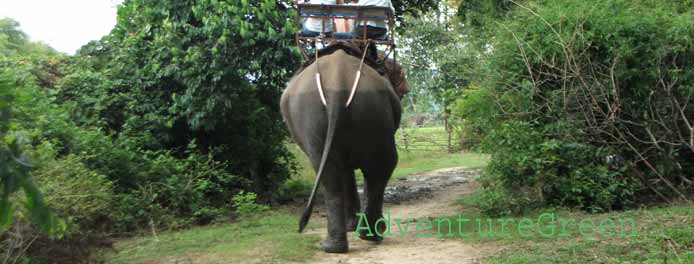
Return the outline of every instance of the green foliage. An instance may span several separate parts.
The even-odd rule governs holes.
[[[265,212],[269,210],[269,207],[265,205],[260,205],[256,203],[257,194],[250,192],[240,191],[238,194],[234,195],[232,199],[235,209],[236,214],[242,217],[251,217]]]
[[[432,11],[418,18],[410,18],[405,30],[400,37],[402,44],[408,51],[398,57],[404,66],[407,73],[408,82],[411,88],[405,100],[410,102],[405,104],[406,111],[421,112],[431,111],[439,113],[447,109],[460,94],[461,89],[468,85],[469,78],[466,77],[462,68],[470,58],[463,45],[464,40],[457,32],[458,28],[454,26],[455,18],[442,13]],[[440,54],[447,54],[441,57]]]
[[[70,232],[86,232],[99,226],[98,220],[107,219],[112,208],[114,195],[111,181],[104,176],[86,167],[79,156],[73,154],[57,159],[55,153],[44,153],[47,160],[42,162],[33,174],[40,189],[45,197],[45,202],[66,219]],[[40,152],[52,152],[46,145],[38,147]]]
[[[438,6],[441,1],[437,0],[391,0],[392,3],[395,10],[396,19],[401,22],[406,21],[405,17],[409,15],[409,16],[416,17],[430,10],[434,9]]]
[[[668,201],[673,196],[683,197],[692,190],[694,146],[688,140],[694,115],[690,108],[691,98],[690,84],[694,74],[690,66],[694,54],[691,40],[694,36],[694,18],[688,1],[536,1],[468,1],[461,6],[460,13],[473,27],[480,40],[472,49],[483,62],[472,68],[478,70],[473,79],[474,87],[457,102],[454,111],[467,137],[481,138],[483,148],[492,155],[486,178],[488,212],[498,214],[521,212],[524,207],[559,206],[577,207],[592,212],[624,208],[652,195]],[[607,156],[624,158],[624,162],[607,166]]]
[[[498,111],[492,103],[494,99],[488,90],[479,88],[475,84],[462,91],[462,94],[451,107],[452,118],[451,123],[458,136],[461,142],[466,144],[462,148],[469,148],[474,147],[480,144],[485,135],[489,134],[496,125],[497,127],[500,117]]]
[[[88,168],[84,163],[85,155],[81,152],[70,153],[73,149],[72,143],[81,141],[73,137],[75,131],[88,134],[66,121],[65,112],[53,105],[43,89],[51,88],[55,81],[57,66],[63,57],[59,55],[31,49],[32,45],[26,44],[10,56],[0,56],[0,62],[2,99],[0,104],[4,114],[0,131],[1,183],[7,188],[3,193],[3,205],[21,204],[25,206],[3,211],[10,229],[0,234],[3,238],[0,247],[5,257],[31,256],[30,259],[44,259],[49,255],[55,261],[73,262],[90,258],[92,248],[104,246],[96,230],[104,229],[104,224],[108,224],[108,214],[113,197],[111,189],[112,183],[101,174]],[[24,191],[24,197],[6,192],[11,189]],[[28,223],[35,223],[37,228]],[[35,239],[26,240],[27,236]]]
[[[168,150],[173,157],[184,159],[190,155],[211,155],[215,161],[225,162],[226,175],[237,175],[241,177],[227,180],[220,187],[231,191],[239,187],[257,192],[263,200],[269,199],[272,192],[288,177],[291,155],[282,143],[287,137],[277,104],[283,86],[299,62],[299,53],[294,47],[291,36],[295,33],[294,14],[282,1],[260,1],[202,2],[191,3],[160,1],[125,1],[119,9],[118,23],[112,33],[100,41],[91,43],[79,51],[74,66],[61,81],[57,97],[72,109],[74,120],[81,124],[98,126],[131,149],[160,152]],[[134,189],[139,183],[137,178],[114,179],[121,189]],[[196,149],[187,150],[192,141]]]
[[[119,9],[118,24],[110,35],[82,47],[65,68],[65,76],[58,81],[54,99],[69,111],[68,119],[80,126],[100,129],[84,131],[66,126],[58,128],[44,128],[53,132],[44,138],[63,138],[59,144],[62,152],[85,153],[83,164],[112,180],[116,194],[115,227],[121,231],[131,231],[141,227],[180,227],[195,223],[206,223],[227,213],[229,197],[240,189],[253,190],[266,202],[291,172],[292,157],[283,143],[287,135],[281,120],[277,102],[284,83],[299,62],[291,37],[295,30],[293,12],[281,1],[246,1],[183,3],[140,1],[126,1]]]
[[[484,181],[490,192],[485,194],[488,199],[482,207],[488,214],[501,215],[508,213],[517,213],[540,206],[560,206],[580,208],[592,212],[599,212],[615,208],[619,209],[630,205],[634,200],[634,196],[639,187],[638,181],[623,174],[623,168],[610,171],[602,158],[611,153],[606,149],[592,146],[587,144],[574,142],[569,138],[545,136],[568,134],[572,127],[566,126],[551,126],[539,127],[526,122],[508,121],[490,133],[485,140],[482,149],[493,154],[486,172],[487,177]],[[510,193],[503,192],[510,189]]]
[[[464,29],[466,33],[473,37],[475,37],[469,41],[471,43],[484,45],[488,39],[493,33],[495,23],[502,19],[516,6],[512,0],[462,0],[458,8],[457,14],[461,21],[465,25]],[[523,0],[517,0],[518,3],[523,3]]]
[[[2,178],[0,183],[12,191],[23,190],[27,198],[10,196],[11,192],[2,191],[3,218],[5,226],[10,224],[12,214],[16,216],[12,232],[2,234],[8,243],[0,243],[3,252],[14,252],[12,243],[18,243],[27,237],[38,237],[34,244],[22,245],[26,253],[39,259],[49,256],[69,262],[80,261],[90,258],[92,248],[108,245],[102,241],[105,234],[135,230],[141,227],[179,227],[197,223],[206,223],[228,213],[228,201],[232,193],[251,184],[247,180],[230,174],[227,163],[214,160],[212,150],[209,154],[201,154],[192,142],[176,152],[165,150],[147,150],[138,145],[137,139],[126,137],[109,137],[104,131],[114,132],[103,120],[118,116],[114,102],[119,99],[102,92],[112,84],[106,73],[98,71],[101,61],[88,62],[94,70],[79,71],[77,67],[85,67],[86,61],[73,59],[67,67],[61,55],[43,53],[22,48],[10,56],[0,56],[2,75],[0,108],[2,113],[0,150]],[[32,219],[41,227],[68,231],[62,239],[52,239],[23,224]],[[24,203],[26,209],[11,210],[11,203]],[[54,213],[48,211],[42,201],[54,208]],[[64,70],[70,73],[66,78],[59,78]]]
[[[11,19],[7,18],[2,18],[4,19],[0,19],[0,50],[4,56],[8,56],[17,52],[23,48],[27,41],[27,37],[25,33],[18,29],[19,27],[19,23]]]
[[[410,22],[405,17],[417,17],[430,10],[434,9],[438,6],[441,1],[439,0],[392,0],[393,7],[395,11],[395,19],[402,24]],[[347,4],[355,2],[354,0],[346,0],[343,2]],[[396,30],[402,30],[402,28],[396,28]]]
[[[291,201],[301,201],[309,197],[312,187],[312,182],[309,181],[303,178],[291,178],[284,182],[274,195],[273,200],[277,201],[281,203],[285,203]]]
[[[104,176],[86,167],[83,162],[83,157],[73,154],[62,157],[58,157],[49,142],[45,142],[35,148],[36,168],[32,173],[41,192],[44,196],[46,204],[51,207],[58,216],[65,220],[67,230],[65,235],[59,239],[52,238],[38,232],[32,228],[24,226],[22,218],[14,223],[11,235],[6,236],[9,243],[20,243],[24,241],[22,237],[34,237],[37,239],[25,245],[27,252],[22,253],[41,263],[46,262],[73,263],[78,262],[98,262],[100,256],[95,251],[109,244],[106,232],[110,231],[113,220],[112,215],[115,202],[113,190],[113,183]]]
[[[228,211],[226,202],[236,188],[229,188],[229,186],[239,186],[245,181],[227,172],[225,163],[213,160],[211,156],[204,156],[196,154],[192,154],[182,161],[170,155],[157,155],[152,157],[152,164],[145,173],[152,179],[152,183],[140,185],[152,190],[154,196],[152,197],[154,204],[163,205],[170,215],[175,216],[180,219],[189,219],[194,223],[201,224],[208,223],[216,218],[225,215]],[[138,204],[136,208],[148,208],[149,204]]]
[[[23,206],[29,213],[29,218],[45,232],[52,235],[62,235],[65,228],[64,222],[55,215],[46,205],[40,192],[30,176],[32,165],[28,158],[23,153],[27,143],[26,135],[15,129],[16,125],[11,118],[17,103],[24,99],[17,88],[10,71],[6,70],[0,72],[0,186],[2,190],[0,194],[0,231],[4,231],[11,223],[14,212],[12,195],[21,189],[27,195]]]

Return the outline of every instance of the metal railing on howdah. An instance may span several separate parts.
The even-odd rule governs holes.
[[[386,54],[395,50],[395,43],[393,31],[394,23],[395,25],[393,12],[390,8],[377,6],[361,6],[337,4],[335,5],[315,4],[299,3],[298,0],[296,4],[298,15],[296,20],[298,28],[303,28],[305,19],[311,18],[320,19],[322,23],[321,30],[325,28],[325,21],[330,19],[332,26],[331,34],[325,34],[328,32],[319,32],[320,34],[316,36],[310,36],[302,35],[300,30],[296,35],[297,46],[301,49],[305,57],[308,57],[307,53],[301,44],[303,42],[319,42],[328,43],[338,40],[354,42],[365,44],[369,42],[375,45],[386,45]],[[353,33],[351,29],[344,31],[339,31],[336,23],[338,19],[342,19],[342,21],[348,25],[363,25],[370,21],[375,22],[381,21],[387,23],[387,32],[382,39],[368,39],[368,27],[364,27],[360,35]]]

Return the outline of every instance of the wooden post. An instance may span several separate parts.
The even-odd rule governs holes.
[[[449,111],[448,106],[445,102],[444,104],[444,122],[445,128],[447,135],[447,150],[450,154],[452,152],[451,131],[449,120]]]

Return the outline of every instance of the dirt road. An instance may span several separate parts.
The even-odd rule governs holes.
[[[458,239],[443,239],[435,237],[422,237],[417,235],[414,227],[415,223],[410,223],[410,227],[402,237],[395,222],[391,220],[391,229],[393,236],[380,243],[375,243],[363,241],[356,237],[349,236],[350,253],[344,254],[335,254],[319,253],[308,263],[379,263],[386,264],[393,263],[398,264],[421,263],[479,263],[483,250],[477,246],[469,245]],[[454,203],[464,195],[472,193],[477,186],[473,179],[478,174],[480,170],[460,168],[448,168],[425,173],[411,175],[404,179],[391,181],[386,192],[384,210],[390,211],[391,218],[412,218],[450,216],[460,213],[464,208]],[[318,228],[307,230],[307,233],[320,234],[324,239],[325,233],[325,215],[319,210],[313,217],[321,222]]]

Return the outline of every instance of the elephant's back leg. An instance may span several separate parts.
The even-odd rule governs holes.
[[[390,138],[391,142],[387,142],[388,146],[377,152],[380,158],[367,161],[363,163],[361,169],[364,175],[365,186],[364,193],[366,195],[365,214],[371,228],[370,233],[375,234],[376,228],[382,235],[385,230],[385,225],[376,226],[375,223],[379,218],[383,217],[383,201],[385,188],[397,164],[397,153],[394,142],[394,138]],[[383,237],[375,236],[364,236],[369,232],[362,231],[360,238],[368,240],[381,240]]]
[[[345,207],[346,227],[346,231],[350,232],[355,230],[358,223],[357,213],[360,211],[360,201],[358,192],[357,187],[354,169],[349,168],[345,169],[345,174],[342,180],[343,192]]]

